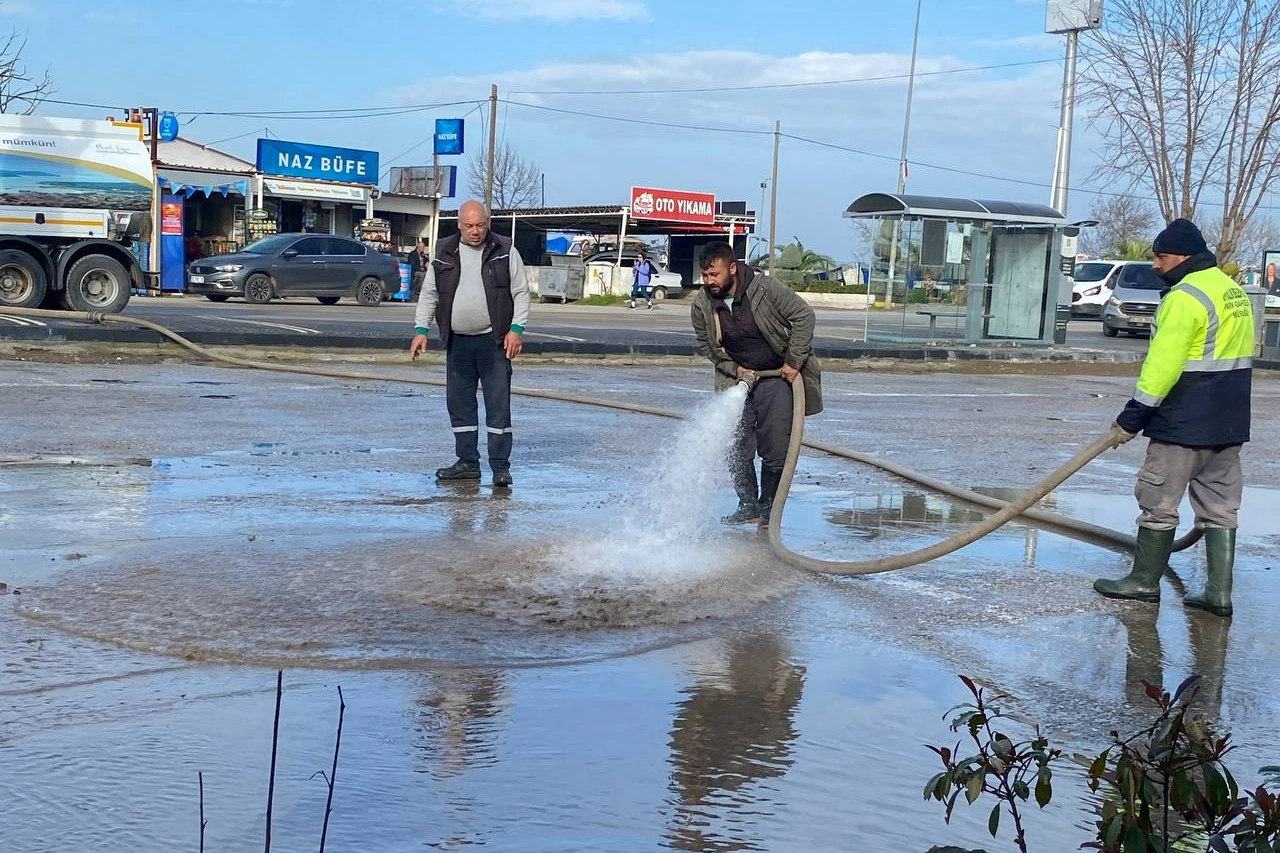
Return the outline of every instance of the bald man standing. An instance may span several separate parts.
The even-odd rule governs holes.
[[[458,234],[440,239],[425,272],[415,317],[415,333],[410,346],[411,359],[426,351],[429,325],[435,319],[446,353],[446,401],[454,435],[457,462],[436,472],[437,480],[468,481],[480,479],[477,386],[483,390],[489,463],[494,487],[509,488],[513,482],[510,467],[512,436],[510,405],[512,361],[519,355],[530,302],[525,267],[511,240],[490,231],[488,210],[477,200],[468,200],[459,208]]]

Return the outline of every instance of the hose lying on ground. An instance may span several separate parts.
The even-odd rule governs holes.
[[[1133,550],[1134,536],[1053,513],[1029,508],[1095,457],[1120,443],[1121,436],[1117,427],[1083,449],[1027,493],[1012,503],[950,485],[907,468],[832,444],[804,439],[804,383],[794,382],[793,387],[793,410],[791,440],[769,527],[768,538],[774,553],[790,564],[825,574],[869,574],[915,565],[942,556],[981,538],[1019,515],[1038,523],[1091,542]],[[926,549],[879,560],[851,562],[817,560],[794,552],[782,545],[779,525],[802,445],[836,456],[865,464],[960,500],[999,510],[975,527]],[[148,329],[209,360],[240,367],[330,378],[380,382],[392,382],[443,387],[445,382],[439,379],[393,376],[255,361],[216,353],[159,324],[126,315],[4,307],[2,313],[36,318],[65,319],[133,326]],[[578,404],[683,420],[682,414],[647,406],[550,391],[512,387],[512,393],[526,397]],[[1198,542],[1202,532],[1196,527],[1177,541],[1173,550],[1183,550]],[[779,376],[781,371],[766,371],[756,376]]]

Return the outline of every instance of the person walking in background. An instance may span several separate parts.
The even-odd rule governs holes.
[[[415,246],[406,256],[406,262],[410,266],[411,276],[411,292],[410,299],[415,298],[420,294],[423,279],[430,261],[430,256],[428,243],[426,237],[420,237]]]
[[[653,270],[651,262],[642,252],[633,267],[633,284],[630,300],[628,304],[629,309],[635,309],[637,297],[644,299],[648,310],[653,310],[653,304],[650,298],[649,287],[652,277]]]
[[[792,384],[799,376],[804,384],[806,416],[822,411],[820,364],[810,349],[816,320],[814,310],[791,289],[736,259],[733,248],[727,242],[713,242],[703,246],[698,260],[704,281],[690,309],[698,352],[713,363],[716,391],[724,391],[757,371],[781,370],[781,376],[758,379],[750,389],[730,454],[730,471],[739,500],[737,511],[721,519],[725,524],[768,523],[776,491],[779,486],[790,440],[793,402]],[[762,460],[758,481],[754,462],[758,451]]]
[[[429,325],[435,319],[446,354],[446,401],[455,440],[457,462],[436,471],[437,480],[480,480],[478,440],[479,427],[477,385],[483,390],[488,454],[494,487],[511,487],[510,457],[513,443],[510,406],[512,361],[519,355],[530,302],[525,266],[510,240],[489,230],[489,212],[479,201],[469,200],[461,206],[458,216],[459,233],[440,240],[426,270],[415,318],[415,333],[410,346],[411,359],[426,351]]]
[[[1177,219],[1155,238],[1153,269],[1171,288],[1162,298],[1134,395],[1115,421],[1130,439],[1142,432],[1149,440],[1145,461],[1137,475],[1135,495],[1140,508],[1134,562],[1130,574],[1118,580],[1098,579],[1094,590],[1107,597],[1157,603],[1160,597],[1159,581],[1172,550],[1182,497],[1189,490],[1197,526],[1203,530],[1207,563],[1207,580],[1204,594],[1185,596],[1184,605],[1225,617],[1233,613],[1231,598],[1237,519],[1243,491],[1240,450],[1249,437],[1254,326],[1249,296],[1219,268],[1199,229],[1187,219]]]

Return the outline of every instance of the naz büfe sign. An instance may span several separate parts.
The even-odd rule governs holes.
[[[379,177],[377,152],[306,144],[273,139],[259,138],[257,142],[257,170],[267,175],[289,178],[343,182],[353,184],[376,185]]]
[[[694,224],[713,225],[715,221],[715,194],[660,189],[645,187],[632,187],[630,205],[632,219],[658,220]]]

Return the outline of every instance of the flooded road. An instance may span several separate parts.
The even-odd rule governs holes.
[[[1141,678],[1171,687],[1192,671],[1205,675],[1204,709],[1226,721],[1240,747],[1228,761],[1243,783],[1276,757],[1280,547],[1280,382],[1258,376],[1236,576],[1236,617],[1229,622],[1185,612],[1170,580],[1159,608],[1103,600],[1089,582],[1128,570],[1121,555],[1018,524],[932,564],[848,581],[813,577],[777,563],[757,535],[717,524],[736,499],[713,465],[718,431],[707,370],[573,367],[519,367],[515,384],[689,411],[708,429],[695,436],[675,421],[517,397],[513,490],[435,484],[432,471],[453,459],[442,390],[385,383],[357,383],[183,365],[60,366],[5,362],[0,377],[0,583],[0,850],[196,848],[199,835],[197,772],[203,772],[208,849],[247,849],[262,842],[277,667],[285,669],[272,849],[314,850],[324,810],[340,686],[347,701],[329,849],[423,850],[476,846],[507,851],[926,849],[937,842],[998,849],[984,831],[987,808],[959,809],[951,827],[919,793],[937,761],[921,744],[955,742],[942,715],[963,697],[958,672],[1000,685],[1069,752],[1097,752],[1109,731],[1142,721]],[[810,436],[856,448],[972,489],[1005,495],[1038,479],[1102,431],[1129,395],[1132,380],[1106,377],[828,374],[825,413],[808,421]],[[788,503],[784,539],[809,555],[847,559],[901,553],[963,529],[984,513],[874,471],[806,452]],[[1044,508],[1128,532],[1137,513],[1130,492],[1144,442],[1133,442],[1096,461],[1043,502]],[[1089,806],[1079,774],[1065,765],[1051,808],[1028,817],[1029,838],[1043,849],[1072,849],[1088,838]],[[1171,561],[1181,583],[1195,590],[1204,580],[1198,548]]]

